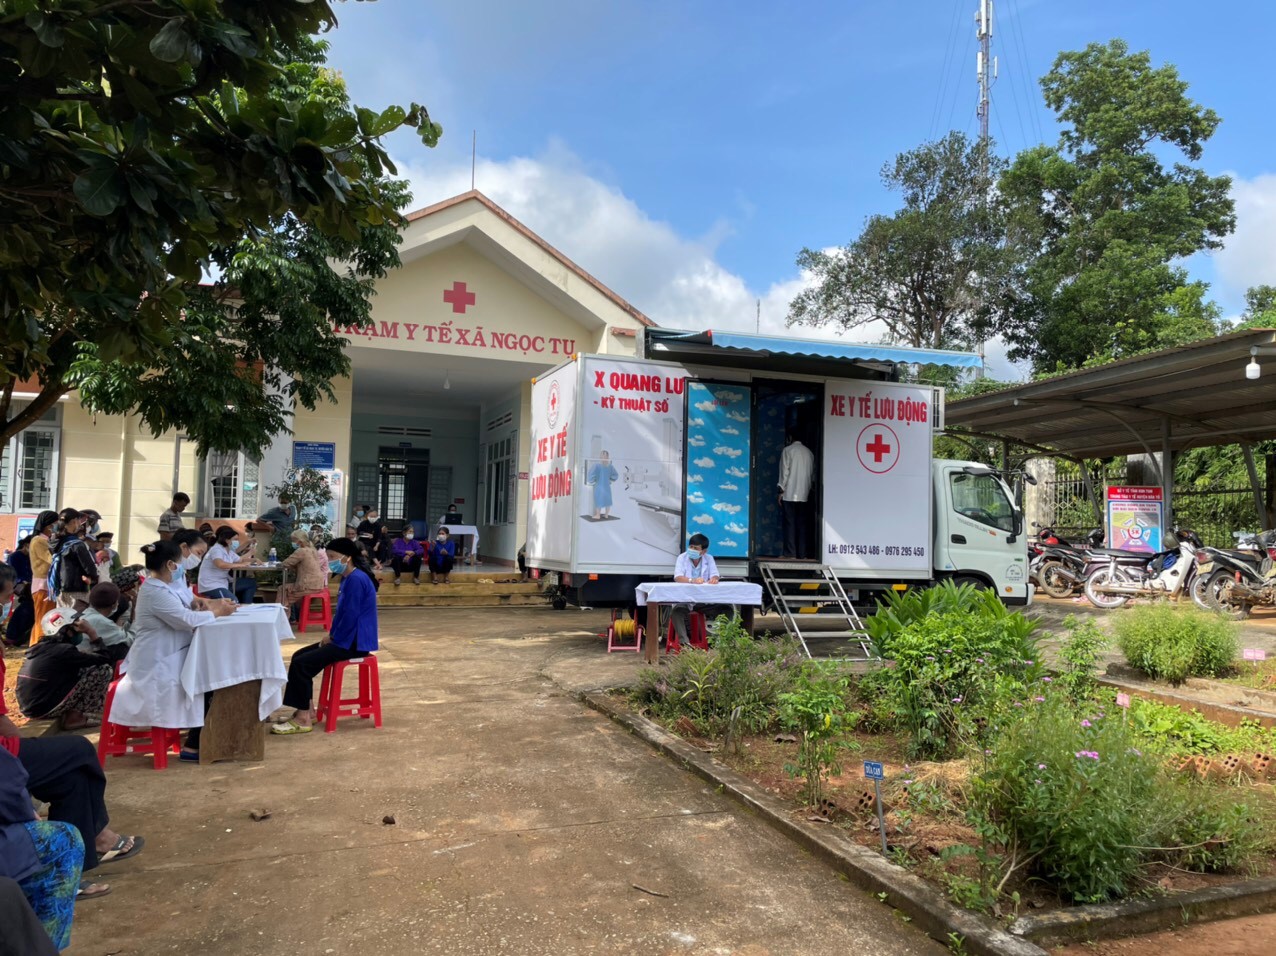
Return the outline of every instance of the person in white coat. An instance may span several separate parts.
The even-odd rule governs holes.
[[[187,608],[170,585],[182,559],[180,547],[171,541],[160,541],[142,548],[148,576],[139,590],[134,628],[135,639],[124,664],[125,673],[118,686],[108,719],[117,724],[166,728],[192,728],[194,740],[189,735],[181,756],[185,760],[198,759],[198,731],[204,723],[207,702],[188,697],[181,686],[180,676],[196,627],[232,613],[235,607],[229,602],[213,601],[205,603],[206,611]]]

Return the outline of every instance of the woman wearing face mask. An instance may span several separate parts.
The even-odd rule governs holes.
[[[249,575],[237,576],[232,589],[230,571],[238,566],[251,564],[251,557],[238,555],[238,534],[232,526],[222,526],[217,529],[214,543],[207,553],[199,567],[198,586],[201,595],[210,598],[233,598],[242,604],[252,603],[256,588],[256,581]]]
[[[289,608],[291,617],[295,620],[299,617],[299,608],[292,606],[304,595],[324,590],[327,586],[328,567],[320,564],[319,554],[313,545],[309,536],[304,530],[298,529],[290,533],[290,541],[295,549],[281,564],[295,580],[281,588],[279,596],[280,603]]]
[[[160,541],[142,548],[147,575],[139,590],[134,627],[134,639],[126,660],[126,673],[120,682],[108,717],[112,722],[129,726],[149,726],[165,728],[193,728],[182,753],[182,760],[198,759],[199,732],[208,706],[205,701],[190,698],[181,686],[180,675],[196,627],[232,613],[235,606],[223,601],[207,601],[208,610],[195,610],[185,607],[171,586],[174,576],[179,574],[180,547],[171,541]]]
[[[355,542],[348,539],[335,539],[327,547],[331,560],[331,572],[342,576],[338,599],[330,630],[319,642],[296,651],[290,661],[287,684],[283,696],[283,707],[295,710],[292,717],[272,727],[272,733],[283,735],[307,733],[313,729],[314,716],[311,710],[314,678],[329,664],[378,650],[376,600],[373,572]]]
[[[431,580],[433,584],[439,584],[441,575],[443,584],[450,584],[450,574],[455,562],[455,542],[450,539],[449,529],[445,527],[440,527],[435,540],[431,546],[429,552],[428,561],[431,573]]]
[[[198,530],[192,528],[179,530],[173,534],[170,540],[179,547],[181,554],[178,564],[178,572],[174,575],[170,586],[178,595],[184,606],[190,607],[196,596],[188,583],[188,573],[198,569],[209,547],[207,542]]]
[[[390,562],[394,573],[394,586],[400,586],[400,575],[406,572],[412,575],[414,585],[418,585],[421,566],[425,553],[425,549],[420,542],[416,542],[414,529],[409,525],[403,529],[402,537],[393,541],[393,555]]]

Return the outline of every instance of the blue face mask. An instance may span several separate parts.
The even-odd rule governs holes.
[[[330,572],[333,574],[344,574],[345,566],[343,562],[339,560],[331,560],[329,563]]]
[[[354,513],[356,517],[360,518],[364,517],[365,512],[362,510],[356,510]]]

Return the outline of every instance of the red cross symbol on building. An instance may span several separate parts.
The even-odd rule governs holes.
[[[468,306],[476,304],[476,294],[467,290],[466,282],[454,282],[452,288],[443,292],[443,300],[452,305],[452,312],[464,314]]]
[[[874,434],[873,442],[867,445],[865,449],[868,453],[873,455],[875,462],[880,464],[884,456],[892,451],[892,445],[885,444],[881,433]]]

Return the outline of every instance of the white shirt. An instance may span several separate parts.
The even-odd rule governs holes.
[[[194,612],[183,606],[174,590],[156,578],[147,578],[139,592],[134,628],[135,639],[126,659],[126,672],[118,687],[109,716],[111,721],[129,726],[155,726],[167,728],[201,727],[205,721],[202,694],[189,699],[180,685],[180,675],[196,627],[216,620],[212,611]]]
[[[795,440],[785,448],[782,454],[779,482],[783,501],[807,502],[813,482],[814,453],[799,441]]]
[[[700,578],[707,582],[716,577],[720,577],[715,561],[711,554],[704,553],[698,567],[691,562],[690,552],[683,552],[677,559],[674,574],[675,578],[684,577],[693,580]]]
[[[217,589],[231,590],[230,575],[230,570],[215,567],[214,561],[219,560],[230,563],[236,563],[242,560],[238,554],[229,548],[219,544],[214,544],[207,552],[199,568],[197,583],[201,593]]]

